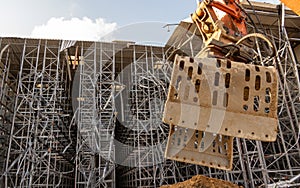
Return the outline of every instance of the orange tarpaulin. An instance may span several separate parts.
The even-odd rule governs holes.
[[[299,0],[281,0],[282,4],[283,3],[297,14],[300,16],[300,4]]]

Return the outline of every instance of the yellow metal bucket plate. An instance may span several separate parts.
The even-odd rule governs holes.
[[[233,154],[232,155],[233,147],[233,137],[220,135],[214,135],[214,134],[191,129],[178,127],[178,126],[171,125],[170,128],[169,137],[165,154],[166,158],[178,161],[196,164],[211,167],[225,170],[229,170],[232,168],[232,164]]]
[[[222,59],[209,58],[193,59],[188,57],[176,56],[175,59],[169,92],[164,111],[163,120],[167,124],[211,133],[243,138],[265,141],[275,141],[277,134],[277,73],[275,68],[271,66],[267,67],[240,63]]]

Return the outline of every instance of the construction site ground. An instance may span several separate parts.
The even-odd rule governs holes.
[[[230,182],[213,178],[211,178],[201,175],[197,175],[186,181],[171,185],[165,185],[160,187],[163,188],[242,188],[242,186],[239,186]]]

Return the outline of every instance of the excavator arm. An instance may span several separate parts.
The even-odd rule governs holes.
[[[220,0],[206,0],[199,4],[198,8],[192,15],[193,20],[204,35],[211,34],[215,32],[219,29],[224,32],[223,35],[230,39],[235,40],[239,37],[243,36],[247,34],[246,21],[246,16],[242,11],[239,5],[238,6],[239,1],[231,0],[224,1]],[[204,29],[205,28],[209,28],[212,26],[215,27],[210,30]],[[222,25],[218,25],[218,21],[222,21]],[[204,38],[209,38],[208,36]]]
[[[199,3],[199,4],[195,12],[191,16],[192,20],[197,26],[201,34],[204,45],[204,49],[209,48],[210,54],[217,57],[225,57],[237,61],[246,63],[250,63],[254,61],[253,57],[258,55],[254,49],[252,43],[256,42],[263,46],[265,52],[263,56],[271,57],[275,56],[273,44],[263,35],[259,33],[254,33],[248,34],[247,29],[246,22],[246,18],[245,12],[241,6],[238,0],[206,0]],[[258,64],[262,62],[255,62],[254,62],[254,64]],[[258,43],[257,38],[261,39]],[[250,40],[252,36],[252,41]],[[261,59],[257,60],[261,61]]]
[[[190,16],[201,34],[203,42],[203,48],[195,57],[175,56],[169,91],[164,111],[163,121],[170,125],[170,129],[165,157],[174,160],[228,170],[232,169],[233,145],[233,138],[237,137],[265,141],[275,141],[277,134],[277,71],[272,64],[275,53],[273,45],[262,33],[247,33],[246,16],[238,0],[205,0],[198,4],[198,9]]]

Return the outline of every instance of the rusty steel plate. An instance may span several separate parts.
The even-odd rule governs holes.
[[[270,67],[258,66],[230,61],[225,59],[207,58],[192,58],[180,56],[176,56],[167,100],[165,106],[163,121],[168,124],[218,134],[237,137],[265,141],[275,141],[277,134],[277,73],[275,68],[271,66]]]
[[[165,154],[165,158],[173,160],[195,164],[226,170],[231,170],[232,166],[233,152],[233,137],[221,135],[215,135],[211,133],[199,131],[194,129],[182,128],[174,125],[170,125],[169,137]]]

